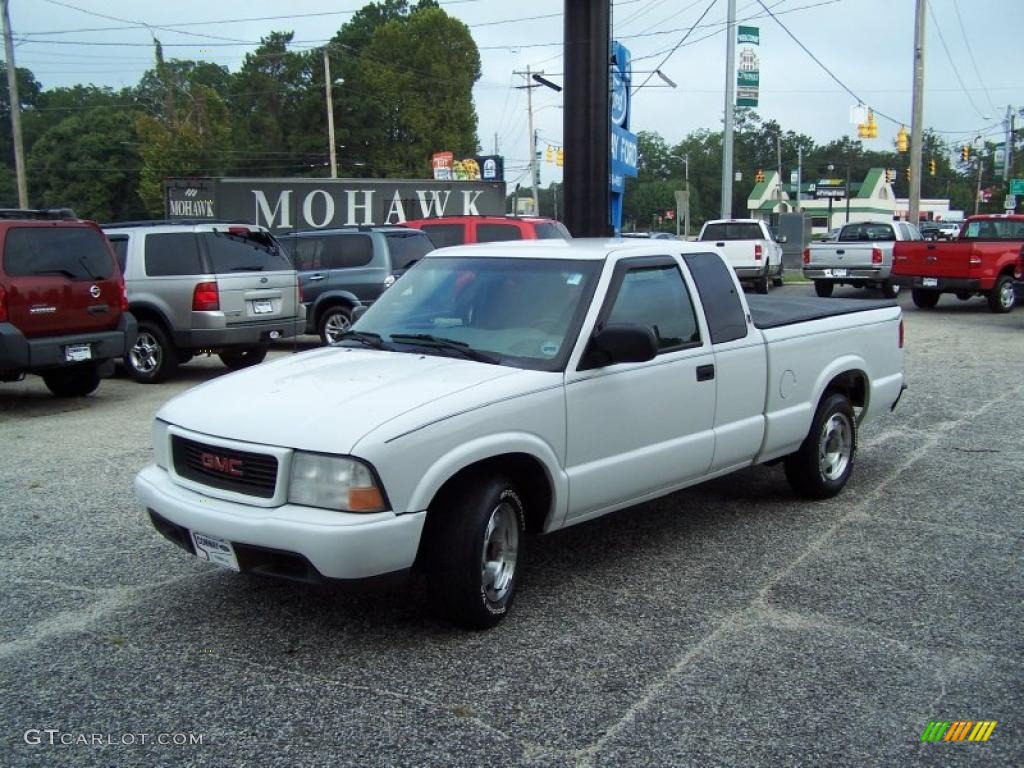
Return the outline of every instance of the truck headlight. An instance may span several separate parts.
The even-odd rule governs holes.
[[[169,463],[168,456],[169,446],[168,423],[155,418],[152,429],[152,441],[155,463],[160,467],[167,470]]]
[[[289,503],[352,512],[379,512],[387,509],[382,492],[377,483],[373,472],[367,465],[355,459],[296,451],[292,458],[288,497]]]

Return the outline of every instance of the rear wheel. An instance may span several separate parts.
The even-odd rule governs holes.
[[[319,323],[318,330],[322,343],[331,344],[339,341],[344,333],[352,327],[351,312],[347,307],[336,306],[325,309],[322,314]]]
[[[782,287],[784,284],[784,268],[782,263],[780,262],[778,270],[776,276],[772,280],[772,285],[775,287]]]
[[[224,365],[232,370],[237,370],[258,364],[264,360],[268,351],[267,347],[263,346],[256,347],[226,350],[220,353],[219,356]]]
[[[167,334],[160,325],[149,321],[143,321],[138,324],[138,333],[135,343],[124,360],[129,376],[141,383],[160,383],[172,375],[178,364],[177,352],[171,343]]]
[[[895,299],[900,292],[901,286],[890,279],[883,282],[879,285],[880,290],[884,298]]]
[[[993,287],[987,296],[988,304],[991,311],[997,313],[1005,313],[1010,311],[1014,307],[1015,301],[1015,291],[1011,277],[1005,274],[998,277]]]
[[[912,288],[912,298],[914,305],[921,309],[931,309],[935,307],[939,301],[940,293],[936,291],[929,291],[916,288]]]
[[[972,299],[972,293],[965,291],[960,291],[955,294],[957,298],[962,301],[966,301]]]
[[[833,393],[826,396],[817,409],[809,432],[798,451],[785,458],[784,468],[787,479],[795,491],[806,498],[819,499],[829,498],[839,493],[848,481],[852,473],[856,444],[856,421],[852,405],[844,394]]]
[[[428,550],[426,568],[431,603],[436,613],[460,625],[475,629],[484,629],[494,626],[504,618],[513,602],[520,575],[525,529],[525,511],[517,487],[505,477],[481,475],[470,480],[444,496],[430,512],[424,533]]]
[[[814,281],[814,285],[817,296],[824,298],[830,297],[833,293],[834,285],[831,281],[819,280]]]
[[[90,394],[99,386],[100,378],[98,367],[91,365],[80,365],[48,372],[43,374],[43,380],[48,389],[57,397],[80,397]]]
[[[768,266],[766,264],[764,275],[756,280],[754,284],[754,287],[757,294],[767,294],[769,286]]]

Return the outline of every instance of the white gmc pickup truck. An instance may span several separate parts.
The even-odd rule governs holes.
[[[675,241],[554,240],[467,246],[433,251],[383,294],[339,343],[224,376],[176,397],[159,410],[153,430],[155,463],[139,472],[134,487],[156,530],[194,555],[233,570],[311,582],[367,581],[422,570],[436,611],[465,627],[491,627],[507,614],[524,564],[525,534],[550,532],[755,464],[780,462],[798,495],[821,499],[839,493],[852,473],[859,426],[894,407],[904,388],[901,310],[892,302],[753,297],[749,306],[730,267],[704,244]]]

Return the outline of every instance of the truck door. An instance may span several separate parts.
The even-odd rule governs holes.
[[[767,381],[767,354],[760,332],[754,328],[739,296],[739,289],[731,272],[721,259],[710,253],[683,254],[684,260],[696,285],[704,310],[713,347],[717,389],[714,419],[715,447],[711,470],[718,471],[748,465],[760,450],[765,431],[764,415]]]
[[[566,376],[566,400],[568,431],[566,464],[570,485],[570,518],[679,487],[707,472],[714,451],[715,373],[710,343],[702,335],[691,298],[677,262],[667,256],[624,259],[615,266],[607,294],[595,324],[599,327],[611,323],[637,323],[653,328],[660,347],[656,358],[644,363],[627,363],[587,369],[585,361],[569,369]]]

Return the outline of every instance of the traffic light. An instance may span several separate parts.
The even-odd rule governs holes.
[[[554,162],[554,149],[550,144],[546,146],[545,155],[545,162],[550,163]]]
[[[961,161],[965,163],[969,162],[970,158],[970,145],[963,145],[961,149]]]
[[[908,149],[909,137],[905,127],[901,125],[900,129],[897,133],[896,141],[897,151],[904,154]]]
[[[885,169],[885,181],[890,184],[895,181],[895,171],[892,169]]]
[[[757,169],[755,176],[755,180],[758,184],[765,181],[765,175],[763,169]]]
[[[934,158],[929,161],[929,170],[931,176],[935,176],[937,166],[936,161]]]
[[[875,121],[873,110],[869,108],[867,111],[867,117],[866,122],[858,124],[858,137],[864,139],[878,138],[878,127]]]
[[[557,154],[556,161],[557,167],[563,167],[564,163],[564,150],[561,146],[557,150]]]

